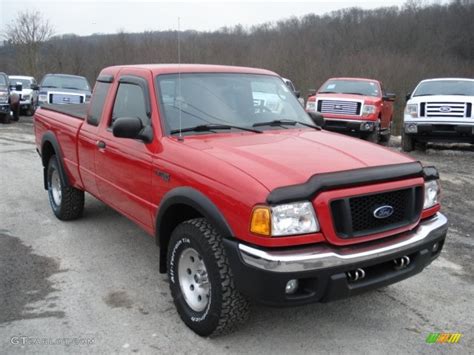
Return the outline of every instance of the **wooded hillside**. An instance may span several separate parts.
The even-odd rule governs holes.
[[[249,28],[239,26],[221,29],[214,32],[199,32],[187,31],[181,34],[181,50],[182,62],[195,63],[210,63],[261,67],[269,69],[293,80],[304,96],[309,88],[317,88],[330,76],[351,76],[368,77],[382,80],[386,88],[398,94],[396,121],[399,126],[406,91],[411,91],[418,81],[425,78],[447,76],[474,77],[474,1],[459,0],[446,5],[432,5],[421,7],[417,1],[409,1],[402,7],[390,7],[373,10],[347,9],[320,16],[311,14],[301,18],[290,18]],[[35,75],[39,79],[46,72],[57,72],[84,75],[93,83],[100,69],[110,65],[140,63],[164,63],[177,61],[177,32],[122,33],[82,37],[67,35],[52,38],[43,44],[40,51],[36,72],[24,72],[20,61],[16,57],[20,50],[17,46],[8,43],[0,49],[0,70],[13,74]]]

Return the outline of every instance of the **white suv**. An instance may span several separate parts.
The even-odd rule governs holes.
[[[17,92],[20,96],[20,108],[22,111],[26,111],[27,115],[32,116],[38,103],[38,93],[39,88],[36,81],[34,77],[26,76],[13,75],[9,76],[10,86],[12,92],[16,92],[16,85],[22,85],[22,92]]]
[[[404,113],[404,124],[402,132],[402,149],[408,152],[415,148],[415,143],[425,144],[432,141],[439,142],[457,142],[474,143],[474,79],[458,78],[440,78],[421,81],[412,93],[407,95],[407,101]]]

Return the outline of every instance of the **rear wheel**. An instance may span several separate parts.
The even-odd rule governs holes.
[[[401,142],[402,150],[406,152],[409,152],[414,150],[415,146],[415,142],[413,138],[409,135],[408,135],[404,132],[402,132],[401,138]]]
[[[230,332],[247,319],[249,306],[248,301],[234,286],[233,277],[225,251],[222,244],[222,238],[208,221],[204,218],[197,218],[182,223],[176,227],[172,234],[169,244],[167,262],[171,293],[179,315],[188,327],[201,336],[214,336]]]
[[[84,209],[84,191],[75,188],[70,186],[65,186],[61,180],[61,173],[59,164],[56,156],[54,155],[50,158],[47,170],[47,183],[49,200],[52,209],[57,218],[61,220],[72,220],[81,217]]]

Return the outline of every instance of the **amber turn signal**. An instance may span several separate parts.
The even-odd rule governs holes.
[[[250,229],[252,233],[265,236],[271,236],[271,217],[270,208],[265,206],[258,206],[253,209],[252,214]]]

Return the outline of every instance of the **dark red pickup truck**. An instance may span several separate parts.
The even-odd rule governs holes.
[[[386,92],[381,82],[377,80],[360,78],[332,78],[327,80],[315,94],[308,97],[306,109],[309,112],[320,112],[324,117],[324,121],[323,125],[324,129],[354,135],[375,143],[381,142],[386,143],[390,140],[393,117],[393,102],[395,99],[395,94]]]
[[[168,273],[172,295],[179,314],[186,324],[201,336],[227,332],[247,317],[249,300],[271,305],[286,306],[338,299],[402,280],[419,272],[440,254],[447,232],[447,220],[440,212],[438,174],[434,167],[425,167],[406,156],[373,144],[322,130],[316,126],[278,75],[266,70],[236,67],[193,65],[142,65],[105,68],[99,75],[90,105],[44,106],[36,112],[34,120],[37,148],[44,166],[44,185],[53,211],[59,219],[70,220],[80,217],[84,207],[84,192],[88,192],[135,222],[156,239],[160,252],[160,272]]]

